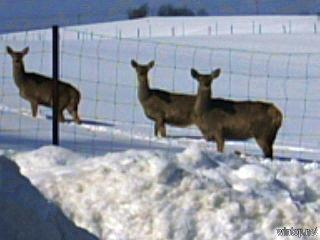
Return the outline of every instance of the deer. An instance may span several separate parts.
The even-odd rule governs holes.
[[[143,108],[145,115],[155,123],[154,128],[154,135],[157,136],[166,137],[166,128],[165,124],[183,128],[194,124],[193,117],[193,106],[195,102],[196,98],[194,95],[189,95],[173,93],[166,91],[158,89],[154,89],[150,88],[148,74],[149,70],[153,68],[156,62],[151,61],[147,64],[143,65],[138,63],[134,60],[131,60],[131,65],[135,70],[137,75],[138,83],[138,97],[139,101]]]
[[[22,51],[14,51],[11,47],[7,46],[6,48],[7,52],[12,58],[13,73],[13,77],[15,84],[19,90],[19,95],[24,99],[30,102],[32,111],[32,115],[35,119],[37,117],[38,107],[40,105],[52,108],[53,104],[53,95],[52,91],[53,87],[53,82],[52,78],[37,73],[31,72],[25,72],[23,57],[29,53],[29,47],[24,48]],[[73,118],[73,122],[74,121],[79,124],[81,123],[78,113],[78,106],[80,101],[81,95],[79,91],[74,87],[70,84],[59,80],[58,83],[59,94],[58,105],[58,118],[60,122],[64,122],[65,120],[63,112],[66,109]]]
[[[211,87],[213,80],[218,78],[221,72],[219,68],[213,71],[209,74],[202,74],[192,68],[191,71],[191,75],[198,83],[198,90],[194,107],[194,121],[204,137],[208,141],[216,141],[218,152],[223,152],[225,140],[245,140],[253,137],[263,152],[265,158],[273,159],[273,145],[278,131],[281,126],[283,117],[281,112],[273,103],[258,101],[237,101],[219,98],[211,99]]]

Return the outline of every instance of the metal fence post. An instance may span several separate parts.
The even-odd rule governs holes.
[[[172,27],[171,30],[171,34],[174,38],[175,34],[175,27]]]
[[[290,19],[289,22],[289,34],[292,34],[292,23]]]
[[[52,27],[52,69],[53,81],[52,94],[53,98],[52,115],[53,113],[52,122],[52,144],[55,145],[59,145],[59,121],[58,117],[59,101],[59,91],[58,87],[59,69],[59,29],[56,25]]]
[[[255,34],[255,21],[253,21],[252,24],[252,33]]]
[[[259,26],[259,34],[262,34],[262,27],[260,23]]]
[[[218,34],[218,22],[216,22],[215,25],[215,32],[217,36]]]

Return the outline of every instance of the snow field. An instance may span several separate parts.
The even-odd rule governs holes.
[[[238,35],[285,34],[289,35],[294,34],[317,34],[319,31],[319,23],[318,16],[313,15],[305,16],[283,15],[281,16],[219,16],[197,17],[150,17],[139,19],[108,22],[106,25],[101,23],[67,27],[67,29],[76,29],[85,32],[74,35],[72,34],[64,36],[70,39],[79,39],[90,40],[99,38],[100,34],[112,37],[125,38],[135,38],[139,37],[144,39],[148,38],[167,37],[211,36],[230,35]],[[50,35],[50,30],[46,31],[32,31],[28,32],[29,38],[33,40],[43,39]],[[25,33],[12,33],[2,38],[6,39],[25,39]]]
[[[170,161],[159,151],[141,151],[131,150],[121,153],[110,153],[100,157],[87,158],[65,149],[53,147],[43,147],[34,151],[14,154],[13,158],[19,165],[23,174],[27,175],[31,180],[48,198],[57,203],[70,218],[78,225],[89,230],[101,239],[201,239],[276,239],[276,229],[285,226],[297,226],[313,228],[319,225],[320,198],[319,163],[303,164],[294,160],[287,162],[264,160],[253,157],[241,158],[235,155],[209,154],[197,144],[193,144],[184,151],[174,155]]]

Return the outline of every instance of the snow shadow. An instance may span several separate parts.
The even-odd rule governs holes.
[[[115,126],[114,124],[105,122],[98,121],[94,120],[86,119],[81,119],[81,124],[85,124],[95,126],[111,127]],[[75,122],[71,119],[65,119],[65,123],[72,123]],[[46,119],[51,120],[52,120],[52,116],[46,115]]]

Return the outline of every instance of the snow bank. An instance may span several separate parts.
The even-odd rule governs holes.
[[[19,169],[15,163],[2,156],[0,159],[0,239],[33,240],[41,239],[52,240],[57,240],[61,239],[68,240],[91,240],[98,239],[86,231],[77,227],[63,214],[61,210],[52,203],[48,202],[36,188],[32,186],[29,180],[20,174]]]
[[[53,147],[44,147],[32,152],[20,153],[14,157],[25,175],[31,176],[31,181],[50,199],[59,203],[65,214],[78,224],[103,239],[173,239],[177,240],[196,239],[206,240],[219,239],[277,239],[276,229],[282,227],[299,227],[312,228],[319,227],[320,195],[320,164],[303,164],[293,160],[289,162],[273,161],[254,158],[241,158],[233,154],[225,155],[202,151],[199,145],[192,145],[181,153],[175,154],[168,160],[161,152],[139,151],[133,150],[120,153],[107,154],[102,157],[84,159],[76,154],[64,149]],[[52,159],[46,152],[59,153]],[[33,159],[26,162],[22,159]]]

